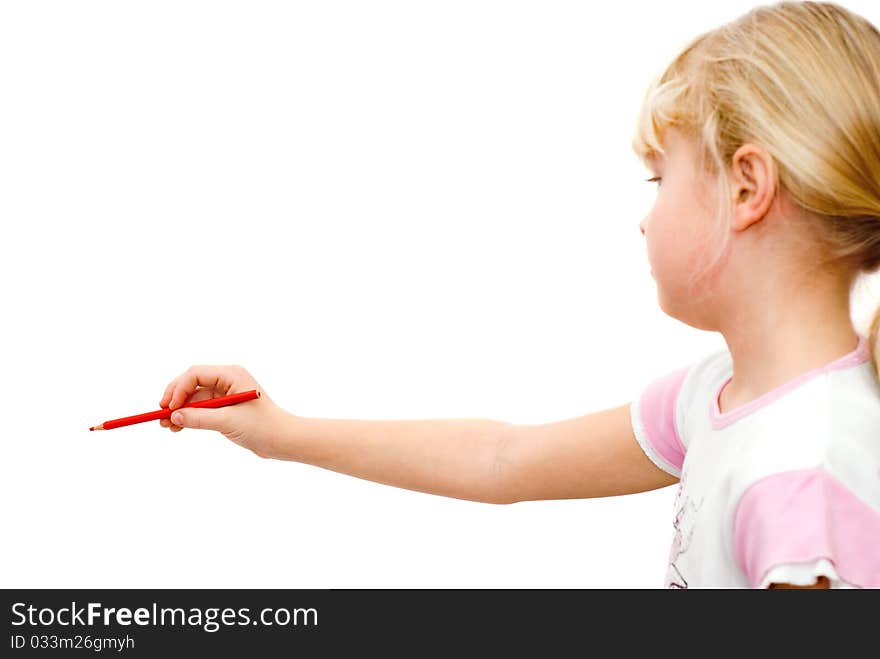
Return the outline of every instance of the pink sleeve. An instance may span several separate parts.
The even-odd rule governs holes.
[[[880,588],[880,512],[860,499],[845,485],[824,469],[819,468],[778,473],[759,480],[746,490],[738,503],[734,521],[734,537],[737,562],[754,588],[769,586],[765,577],[776,567],[810,563],[824,558],[834,569],[821,574],[833,580],[839,578],[852,585],[868,588]]]
[[[685,450],[680,438],[676,422],[676,412],[680,390],[690,366],[676,370],[651,382],[631,406],[631,417],[634,433],[639,444],[649,458],[660,468],[675,476],[680,478]]]

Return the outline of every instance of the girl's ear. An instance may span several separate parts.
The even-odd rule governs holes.
[[[750,143],[741,146],[734,155],[731,166],[735,201],[732,225],[733,230],[742,231],[764,218],[772,206],[776,193],[776,166],[772,157],[765,149]]]

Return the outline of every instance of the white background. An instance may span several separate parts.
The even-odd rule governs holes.
[[[0,583],[2,587],[223,587],[348,588],[375,587],[661,587],[672,531],[673,488],[624,497],[489,505],[398,489],[298,463],[263,460],[210,431],[169,432],[154,422],[96,434],[87,429],[100,421],[156,409],[167,382],[194,363],[242,364],[275,401],[297,415],[339,418],[485,417],[525,424],[560,420],[628,402],[652,379],[724,346],[721,336],[690,328],[660,311],[639,225],[656,193],[630,146],[639,104],[649,81],[689,39],[749,10],[754,2],[444,2],[4,2],[0,8],[0,193],[3,342]],[[840,3],[880,25],[876,1]],[[864,319],[877,299],[855,299],[855,313]]]

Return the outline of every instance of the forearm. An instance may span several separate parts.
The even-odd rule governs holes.
[[[503,468],[502,452],[513,427],[510,423],[485,419],[363,420],[312,418],[288,415],[283,422],[275,457],[305,463],[368,480],[407,489],[445,496],[489,503],[501,503]]]

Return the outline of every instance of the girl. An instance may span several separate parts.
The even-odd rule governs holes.
[[[880,32],[865,19],[829,2],[783,2],[758,8],[691,41],[648,89],[632,144],[659,184],[655,205],[641,224],[662,310],[690,326],[722,333],[728,347],[660,377],[639,391],[633,403],[542,426],[475,419],[374,421],[304,418],[283,410],[266,395],[245,404],[217,409],[179,408],[189,402],[260,387],[245,369],[235,366],[194,366],[168,384],[159,405],[177,410],[163,427],[213,429],[262,457],[298,461],[402,488],[491,503],[623,495],[678,484],[667,587],[880,587],[880,389],[875,351],[880,311],[865,337],[854,329],[850,315],[850,292],[857,276],[880,267]]]

